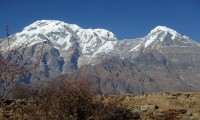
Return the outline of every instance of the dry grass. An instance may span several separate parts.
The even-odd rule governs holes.
[[[200,93],[198,92],[187,92],[185,93],[152,93],[141,95],[128,95],[108,96],[103,98],[103,100],[105,103],[109,101],[117,101],[119,105],[120,104],[124,105],[129,109],[136,110],[140,110],[141,106],[146,105],[144,104],[154,105],[158,105],[159,107],[159,109],[154,111],[165,113],[167,119],[168,118],[170,119],[168,120],[177,119],[182,119],[176,110],[185,110],[189,112],[192,112],[192,117],[199,119],[200,119]],[[100,99],[100,97],[95,98],[98,99]],[[184,115],[183,118],[185,117],[186,120],[186,118]]]

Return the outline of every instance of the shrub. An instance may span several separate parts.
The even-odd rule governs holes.
[[[76,80],[72,81],[60,80],[61,81],[56,80],[52,81],[48,86],[44,88],[30,89],[28,89],[34,91],[32,92],[27,92],[33,94],[34,92],[34,100],[36,105],[32,105],[28,107],[30,112],[27,111],[27,107],[21,107],[22,111],[26,111],[26,114],[31,117],[34,118],[34,116],[40,116],[42,120],[43,119],[54,120],[111,120],[109,119],[117,120],[121,120],[125,119],[128,120],[132,118],[133,114],[129,110],[122,106],[121,106],[116,102],[111,101],[107,103],[103,103],[103,101],[99,100],[94,100],[94,98],[97,94],[97,87],[94,87],[92,83],[87,80],[83,79],[84,80]],[[31,95],[26,94],[28,98]],[[21,95],[17,95],[21,97],[25,94]],[[24,88],[22,89],[26,91]]]

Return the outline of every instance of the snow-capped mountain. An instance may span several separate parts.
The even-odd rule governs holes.
[[[15,48],[22,45],[27,45],[31,47],[40,43],[44,43],[59,51],[60,57],[62,57],[66,63],[71,56],[75,55],[74,56],[72,62],[76,62],[76,69],[81,66],[85,64],[95,64],[99,63],[102,59],[110,57],[118,57],[122,59],[126,58],[137,57],[137,52],[144,51],[149,49],[153,49],[162,50],[160,49],[167,46],[174,47],[195,47],[200,46],[195,42],[186,36],[182,36],[174,30],[171,29],[164,26],[158,26],[152,30],[148,35],[142,38],[130,40],[118,40],[112,32],[102,29],[84,29],[74,24],[65,23],[61,21],[51,20],[41,20],[36,22],[26,27],[20,32],[13,35],[11,40],[13,41],[9,47],[10,48]],[[1,47],[6,50],[9,46],[5,46]],[[72,53],[68,54],[70,50]]]
[[[73,47],[78,48],[79,54],[88,60],[98,56],[99,55],[106,54],[114,52],[117,56],[121,56],[121,58],[124,58],[123,50],[124,48],[127,54],[131,52],[137,51],[142,48],[157,48],[165,46],[183,46],[188,47],[195,46],[199,46],[197,42],[192,41],[188,36],[182,36],[174,30],[171,29],[164,26],[158,26],[152,30],[148,35],[142,38],[130,40],[118,40],[112,32],[102,29],[84,29],[74,24],[65,23],[61,21],[51,20],[40,20],[42,21],[37,21],[30,25],[24,28],[22,32],[16,34],[12,37],[12,41],[13,41],[10,48],[20,46],[23,44],[27,44],[29,47],[42,42],[51,43],[52,47],[53,47],[60,51],[66,51]]]
[[[57,76],[70,73],[78,70],[84,68],[84,66],[93,65],[87,69],[91,69],[92,73],[96,73],[96,75],[100,75],[101,71],[97,72],[99,68],[103,71],[107,70],[111,71],[111,68],[118,66],[127,66],[123,69],[119,68],[121,72],[117,71],[117,76],[129,73],[129,72],[134,71],[136,78],[131,77],[129,78],[121,78],[121,80],[125,79],[130,81],[133,79],[142,80],[146,75],[145,79],[152,80],[163,79],[173,71],[175,71],[173,79],[180,76],[180,79],[188,79],[183,83],[186,84],[190,80],[195,78],[196,81],[193,81],[189,84],[199,84],[200,79],[198,71],[200,68],[200,44],[192,40],[187,36],[183,36],[174,30],[171,29],[164,26],[158,26],[152,30],[145,37],[128,40],[118,40],[112,32],[104,29],[85,29],[78,26],[79,25],[65,23],[61,21],[51,20],[41,20],[33,23],[25,28],[20,32],[10,36],[9,39],[1,40],[1,50],[6,51],[9,49],[16,49],[20,46],[21,48],[26,47],[25,57],[34,63],[41,59],[40,68],[30,74],[28,82],[36,80],[53,78]],[[188,73],[189,69],[193,69],[194,78],[182,75]],[[104,78],[103,75],[96,78],[104,80],[110,79],[108,80],[115,79],[112,77]],[[115,58],[113,66],[106,66],[109,65],[108,61],[113,61]],[[99,65],[96,72],[93,68]],[[155,72],[162,71],[159,76]],[[118,61],[123,61],[123,64]],[[124,70],[128,73],[123,73]],[[105,91],[108,91],[105,86]],[[119,79],[120,85],[122,84]],[[128,66],[125,64],[131,64]],[[99,66],[105,66],[102,68]],[[88,75],[93,76],[94,74]]]
[[[145,44],[145,47],[151,46],[149,47],[154,47],[158,44],[156,43],[161,43],[163,47],[164,46],[183,46],[187,47],[194,46],[198,46],[198,44],[193,41],[188,37],[186,36],[182,36],[174,30],[171,29],[164,26],[158,26],[152,30],[151,31],[145,38],[146,40],[144,46]]]
[[[42,21],[37,21],[30,25],[24,28],[22,32],[15,34],[15,40],[12,45],[15,46],[19,46],[23,43],[28,43],[30,47],[31,46],[40,42],[49,41],[53,43],[54,47],[60,49],[67,50],[72,46],[74,41],[78,42],[80,46],[82,54],[90,54],[90,53],[95,51],[95,47],[96,48],[104,44],[108,41],[114,41],[117,39],[116,38],[112,32],[102,29],[84,29],[74,24],[68,24],[60,21],[50,20],[40,20]]]
[[[76,48],[83,59],[78,59],[80,60],[80,64],[84,63],[90,59],[91,59],[91,57],[96,55],[100,53],[106,53],[112,50],[113,50],[114,45],[117,43],[117,39],[112,32],[102,29],[84,29],[74,24],[68,24],[60,21],[50,20],[40,20],[42,21],[37,21],[30,25],[24,28],[22,32],[18,33],[16,33],[12,38],[13,43],[9,46],[13,48],[20,46],[23,44],[27,44],[30,47],[36,44],[44,42],[47,43],[51,44],[52,47],[56,49],[60,52],[62,53],[62,51],[67,51],[71,48]],[[64,58],[63,54],[60,55]]]

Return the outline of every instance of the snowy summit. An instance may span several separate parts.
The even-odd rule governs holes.
[[[178,35],[176,36],[180,36],[180,34],[176,32],[176,31],[165,26],[159,26],[155,27],[152,31],[151,29],[150,35],[151,34],[158,32],[167,32],[175,36]]]

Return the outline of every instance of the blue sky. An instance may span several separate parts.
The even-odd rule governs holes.
[[[175,30],[181,34],[189,36],[192,39],[200,42],[200,0],[0,0],[0,38],[5,37],[5,26],[8,25],[9,27],[10,33],[14,33],[19,32],[26,26],[38,20],[46,19],[59,20],[69,23],[77,24],[83,28],[102,28],[107,29],[111,31],[115,34],[118,39],[135,38],[142,37],[149,33],[151,29],[155,28],[156,26],[161,25],[166,26]]]

